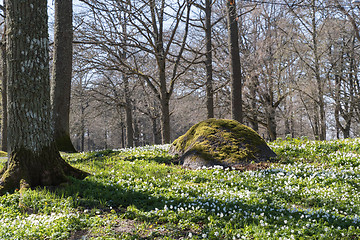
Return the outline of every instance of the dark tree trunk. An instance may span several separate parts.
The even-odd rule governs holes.
[[[6,152],[8,151],[7,140],[7,135],[8,137],[7,130],[7,80],[7,75],[6,54],[6,42],[4,38],[1,48],[2,59],[3,63],[2,70],[2,77],[3,75],[2,82],[2,93],[1,91],[2,97],[2,113],[1,132],[2,136],[1,145],[1,150]]]
[[[326,114],[325,110],[324,89],[324,84],[322,78],[321,79],[319,56],[318,44],[317,27],[316,11],[315,4],[315,0],[313,0],[312,3],[313,10],[312,11],[312,38],[314,57],[314,72],[317,85],[318,94],[317,99],[318,97],[317,101],[319,109],[319,140],[326,140]]]
[[[214,110],[213,89],[213,85],[212,74],[213,70],[212,65],[212,44],[211,39],[212,35],[211,18],[211,0],[205,0],[205,24],[206,46],[206,58],[205,62],[206,68],[206,100],[207,114],[207,118],[214,118]]]
[[[236,5],[235,0],[228,0],[227,3],[228,41],[230,57],[230,65],[231,87],[231,107],[232,119],[236,120],[242,124],[243,113],[242,115],[242,75],[241,68],[239,51],[238,34],[238,27],[237,20]]]
[[[268,132],[270,139],[270,141],[275,141],[277,137],[277,133],[276,116],[275,108],[271,106],[270,105],[268,111],[266,115],[267,121],[267,126]]]
[[[39,0],[6,0],[7,46],[8,99],[8,132],[10,137],[8,142],[10,155],[5,171],[0,180],[0,194],[18,187],[21,178],[32,187],[48,185],[57,185],[68,180],[66,176],[71,176],[82,179],[88,175],[84,172],[72,167],[63,160],[57,150],[53,135],[51,117],[49,67],[48,44],[47,7],[47,1]]]
[[[125,131],[123,123],[121,123],[121,147],[124,148],[125,148]]]
[[[72,67],[72,42],[73,38],[72,25],[72,0],[55,0],[54,49],[53,68],[51,85],[51,93],[54,122],[54,135],[57,146],[60,151],[71,152],[76,152],[70,138],[69,127],[70,97],[71,91]]]
[[[126,143],[126,147],[133,147],[134,145],[134,139],[133,118],[133,109],[131,99],[131,95],[129,87],[129,80],[127,75],[123,73],[122,76],[123,76],[124,88],[125,103],[126,123],[126,136],[127,134]],[[122,39],[124,46],[125,46],[128,40],[127,37],[127,32],[126,11],[124,11],[123,21],[122,26],[122,31],[123,35]],[[124,47],[121,56],[124,61],[126,61],[127,55],[126,47],[125,47]],[[126,7],[125,5],[124,8]]]
[[[160,132],[158,128],[157,119],[159,118],[155,117],[153,117],[151,118],[152,122],[152,125],[153,139],[154,144],[161,144],[161,137]]]
[[[164,97],[162,100],[161,105],[162,112],[161,119],[161,126],[162,132],[161,130],[162,136],[162,144],[165,144],[170,143],[171,140],[170,135],[170,114],[169,101],[168,97]]]
[[[138,121],[134,121],[134,143],[136,147],[139,146],[140,146],[140,134],[139,123]]]

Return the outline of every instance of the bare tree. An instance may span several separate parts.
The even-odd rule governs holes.
[[[183,55],[187,42],[190,15],[191,1],[187,0],[168,3],[164,0],[136,1],[125,1],[126,9],[123,4],[116,1],[106,0],[108,1],[83,1],[88,3],[91,8],[95,18],[99,20],[99,25],[90,25],[88,29],[84,31],[82,42],[92,44],[98,45],[100,51],[106,52],[110,58],[106,62],[113,64],[107,68],[124,72],[130,75],[136,75],[140,77],[153,92],[159,101],[161,108],[161,117],[162,143],[170,143],[170,100],[175,88],[175,84],[186,71],[188,67],[181,65]],[[117,14],[125,9],[129,14],[126,20],[130,28],[128,34],[126,43],[128,54],[126,61],[118,54],[125,45],[118,41],[122,35],[120,30],[115,23],[119,21]],[[150,61],[148,65],[143,65],[143,60],[152,58],[155,59],[155,63]],[[165,12],[166,9],[172,11],[171,15]],[[91,36],[84,32],[93,32]],[[149,68],[149,64],[153,64],[153,68]],[[94,59],[99,63],[103,61]]]

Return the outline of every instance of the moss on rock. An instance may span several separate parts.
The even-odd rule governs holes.
[[[208,119],[193,126],[183,135],[174,141],[169,152],[171,154],[180,156],[180,161],[183,165],[194,169],[199,167],[206,166],[221,165],[226,167],[246,164],[246,163],[266,161],[276,157],[276,154],[269,148],[264,140],[252,129],[234,120],[218,119]]]

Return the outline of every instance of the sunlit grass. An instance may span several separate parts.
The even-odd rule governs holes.
[[[193,171],[182,168],[172,162],[171,156],[167,154],[168,145],[92,152],[64,155],[65,159],[75,166],[91,173],[91,176],[82,181],[72,179],[71,184],[55,189],[43,189],[29,190],[20,196],[19,191],[0,197],[0,239],[67,239],[71,237],[93,239],[275,239],[360,239],[360,193],[360,139],[355,139],[321,142],[298,139],[292,139],[287,141],[279,141],[269,144],[279,156],[281,161],[265,170],[241,172],[218,167]]]

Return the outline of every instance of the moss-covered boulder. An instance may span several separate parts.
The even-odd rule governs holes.
[[[193,169],[204,167],[210,167],[217,165],[241,169],[247,166],[260,164],[276,158],[276,154],[269,148],[264,140],[252,129],[234,120],[216,119],[208,119],[193,126],[183,135],[174,141],[170,148],[169,153],[173,155],[178,155],[180,163],[184,166]]]

